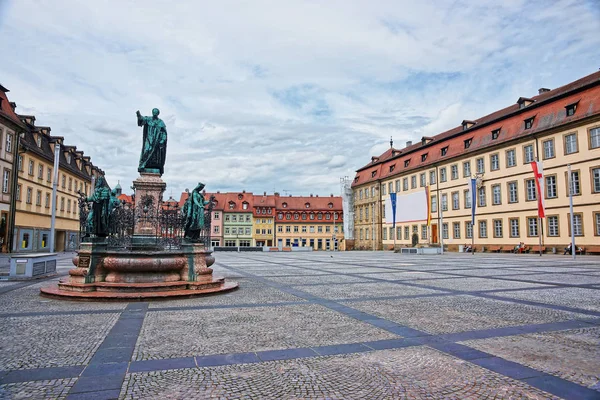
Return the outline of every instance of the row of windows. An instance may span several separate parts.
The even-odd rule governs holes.
[[[547,199],[558,198],[557,175],[545,175],[544,196]],[[524,179],[525,197],[527,201],[537,201],[537,191],[535,179]],[[507,188],[507,199],[508,203],[516,203],[519,201],[517,181],[506,182]],[[572,171],[571,180],[571,185],[573,196],[581,195],[581,187],[580,170]],[[498,205],[502,204],[502,189],[501,184],[491,185],[492,205]],[[593,168],[591,171],[592,193],[600,193],[600,168]],[[485,207],[487,204],[487,198],[486,187],[482,187],[477,190],[477,207]],[[457,211],[460,207],[460,196],[458,191],[450,193],[451,208]],[[463,190],[464,208],[471,208],[471,195],[469,189]],[[447,211],[449,206],[447,194],[442,193],[439,204],[441,207],[442,211]],[[431,212],[438,212],[438,202],[437,195],[431,195]],[[568,176],[565,180],[565,196],[569,196]]]
[[[60,204],[60,211],[65,211],[65,204],[67,213],[73,212],[75,215],[77,212],[77,203],[75,200],[67,199],[61,196],[60,200],[57,204],[57,211]],[[26,204],[33,204],[33,187],[27,187],[25,200]],[[41,190],[37,190],[36,197],[35,206],[42,206],[42,201],[43,193]],[[45,198],[44,203],[45,208],[50,208],[51,202],[51,193],[46,192],[44,198]],[[16,192],[16,200],[21,202],[21,195],[22,185],[18,184]]]
[[[504,221],[501,219],[493,219],[490,227],[491,232],[488,231],[488,220],[477,220],[479,238],[488,238],[490,234],[495,238],[503,238],[505,235],[504,228]],[[394,240],[394,233],[397,235],[397,240],[411,240],[411,226],[397,226],[394,232],[394,228],[390,227],[383,227],[382,234],[384,240]],[[461,239],[461,224],[464,228],[464,238],[468,239],[472,238],[473,232],[471,221],[464,222],[452,222],[452,239]],[[545,235],[548,237],[560,237],[559,219],[559,215],[548,215],[546,218],[546,230]],[[520,218],[509,218],[507,228],[509,238],[521,238]],[[527,237],[537,237],[539,234],[538,217],[525,217]],[[573,213],[573,228],[574,236],[584,236],[584,221],[582,213]],[[594,235],[600,236],[600,212],[593,212]],[[444,239],[449,239],[449,223],[443,223],[441,232]],[[427,225],[421,225],[421,239],[427,240]],[[568,235],[571,236],[570,217],[570,213],[564,218],[568,228]],[[419,233],[419,225],[412,225],[412,233]],[[363,230],[360,229],[359,236],[362,241],[363,238]],[[367,235],[369,230],[365,229],[366,234],[365,239],[373,239]]]
[[[239,219],[239,222],[251,222],[251,215],[248,214],[244,215],[239,215],[238,219],[238,215],[234,214],[230,215],[231,214],[227,214],[226,216],[225,214],[225,222],[238,222]]]
[[[324,230],[326,234],[327,233],[331,233],[331,226],[327,224],[324,228],[322,225],[318,226],[305,226],[307,225],[299,226],[295,226],[285,225],[285,233],[292,233],[292,227],[294,233],[323,233]],[[276,228],[278,233],[283,233],[284,227],[280,225]],[[338,234],[340,227],[335,225],[334,232]]]
[[[285,219],[288,220],[294,219],[295,220],[301,220],[299,219],[305,220],[309,219],[310,220],[331,220],[333,215],[334,220],[339,220],[341,216],[341,212],[325,213],[314,213],[294,213],[293,215],[290,213],[285,213]],[[277,213],[277,219],[282,220],[284,219],[284,213]]]
[[[59,174],[62,189],[68,189],[68,191],[79,191],[83,192],[84,189],[84,185],[82,181],[72,180],[74,179],[69,176],[67,185],[67,178],[66,174]],[[46,172],[46,182],[52,182],[52,168],[50,167],[45,168],[44,164],[40,162],[37,168],[37,179],[44,179],[44,169]],[[35,166],[35,160],[29,160],[28,169],[28,173],[30,176],[34,176]],[[18,170],[23,172],[23,157],[19,155],[18,162]]]
[[[251,233],[251,228],[247,227],[246,228],[240,227],[239,228],[235,227],[225,227],[224,230],[224,235],[233,234],[231,235],[240,234],[250,235]],[[218,234],[218,229],[214,232]],[[218,225],[217,227],[214,228],[218,228]]]
[[[382,194],[404,191],[411,189],[417,188],[417,174],[413,176],[395,180],[382,185]],[[564,135],[563,139],[564,143],[564,154],[567,155],[579,152],[578,137],[576,132]],[[441,183],[448,181],[448,179],[454,180],[459,179],[459,164],[450,165],[450,170],[444,167],[439,168],[439,179]],[[554,158],[556,155],[554,138],[542,141],[542,146],[543,150],[542,159],[547,159]],[[589,149],[600,148],[600,127],[589,130]],[[523,164],[527,164],[535,161],[535,150],[533,144],[523,145]],[[505,150],[505,159],[506,167],[508,168],[517,166],[517,157],[516,148]],[[361,189],[355,192],[355,200],[360,200],[364,198],[368,198],[370,192],[371,198],[375,196],[375,187]],[[500,153],[489,154],[489,166],[491,171],[496,171],[500,169]],[[472,176],[472,169],[471,160],[462,162],[462,177],[467,178]],[[486,165],[484,157],[480,157],[475,160],[475,172],[480,173],[485,173]],[[427,173],[419,173],[418,184],[421,188],[427,186]],[[437,182],[436,171],[429,171],[429,184],[434,186]],[[390,166],[391,173],[393,166]]]

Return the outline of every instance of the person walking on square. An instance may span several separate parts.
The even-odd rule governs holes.
[[[572,243],[571,243],[566,247],[565,248],[563,255],[566,255],[571,253],[572,251]]]

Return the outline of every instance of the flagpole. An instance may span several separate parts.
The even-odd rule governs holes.
[[[474,230],[475,222],[475,214],[477,197],[475,187],[476,189],[476,179],[471,178],[471,187],[470,189],[471,193],[471,197],[472,219],[471,223],[472,231],[472,242],[471,251],[472,255],[474,255],[475,249],[474,250],[474,246],[475,228]]]
[[[542,236],[541,223],[541,219],[538,215],[538,227],[539,245],[539,255],[542,256]]]
[[[572,257],[574,261],[576,257],[575,235],[574,232],[574,225],[573,202],[573,196],[572,175],[571,166],[572,165],[568,164],[568,175],[569,195],[570,217],[571,239],[571,247]]]

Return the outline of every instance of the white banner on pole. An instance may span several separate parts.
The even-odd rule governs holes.
[[[426,189],[421,191],[404,195],[398,195],[396,198],[396,216],[395,220],[396,224],[401,223],[421,221],[427,221],[428,217],[428,197]],[[391,224],[393,223],[393,215],[391,201],[388,196],[385,203],[385,207],[386,223]]]

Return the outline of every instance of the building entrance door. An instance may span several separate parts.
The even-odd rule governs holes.
[[[438,227],[436,224],[432,224],[431,227],[431,243],[435,244],[438,243]]]

